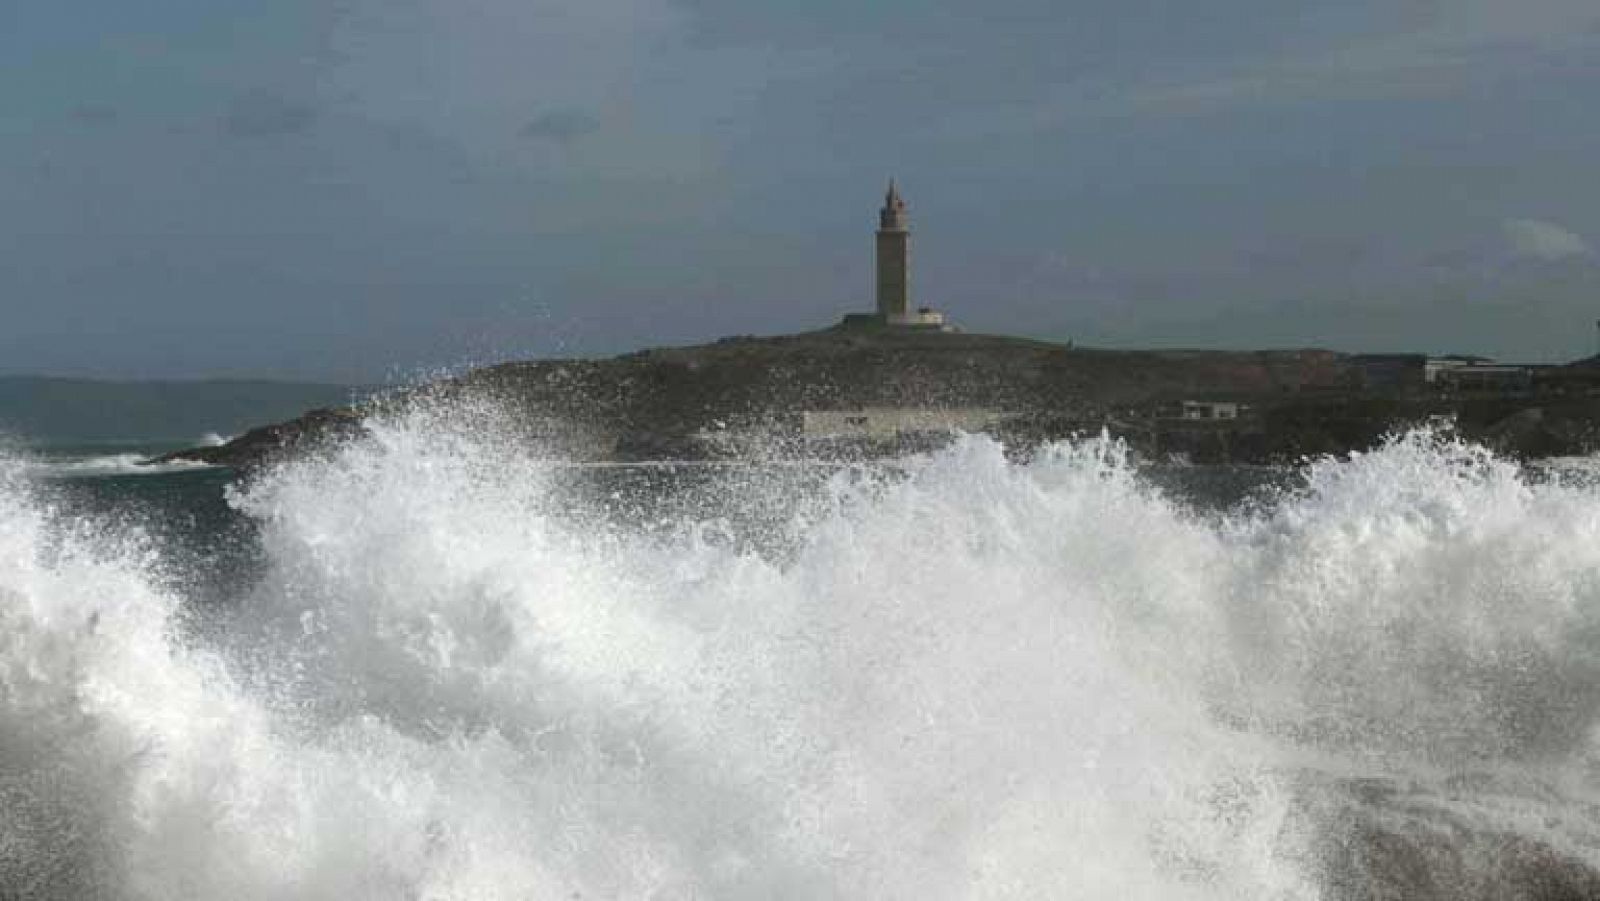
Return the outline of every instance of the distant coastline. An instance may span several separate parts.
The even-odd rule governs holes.
[[[117,381],[46,376],[0,375],[0,433],[6,440],[31,445],[65,445],[194,444],[208,434],[231,436],[262,423],[291,418],[310,408],[348,405],[372,394],[374,389],[337,384],[248,379]]]

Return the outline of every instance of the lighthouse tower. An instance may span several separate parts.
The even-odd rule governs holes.
[[[880,226],[876,234],[877,312],[889,324],[908,321],[910,311],[910,272],[909,265],[910,241],[909,222],[906,206],[899,194],[895,183],[891,179],[880,216]]]
[[[960,330],[947,321],[943,313],[927,307],[913,308],[911,304],[910,277],[910,234],[907,207],[900,195],[896,183],[891,179],[880,215],[879,227],[876,233],[876,312],[846,314],[840,325],[845,328],[860,329],[926,330],[952,332]]]

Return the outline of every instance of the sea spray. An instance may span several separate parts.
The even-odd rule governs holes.
[[[1535,483],[1515,464],[1449,437],[1419,431],[1393,440],[1374,453],[1312,463],[1305,472],[1306,488],[1266,513],[1226,529],[1232,568],[1228,608],[1234,645],[1228,656],[1241,670],[1242,696],[1276,695],[1260,708],[1352,753],[1385,754],[1452,767],[1512,759],[1555,761],[1588,760],[1593,751],[1590,736],[1600,710],[1600,494],[1591,487]]]
[[[168,871],[180,862],[196,864],[199,873],[229,860],[229,836],[220,831],[207,837],[206,859],[183,861],[184,832],[208,830],[220,808],[240,799],[186,791],[199,780],[224,783],[264,724],[231,689],[218,657],[181,648],[174,638],[180,603],[154,586],[155,561],[141,533],[104,534],[75,521],[54,520],[44,504],[10,473],[0,479],[0,802],[0,882],[13,897],[102,897],[118,886],[134,898],[147,893],[143,856]]]
[[[493,423],[433,413],[373,423],[368,437],[282,464],[237,490],[233,503],[258,523],[263,569],[225,608],[195,612],[138,540],[69,527],[17,484],[0,490],[0,743],[7,816],[0,828],[0,883],[19,896],[166,898],[770,898],[1324,898],[1353,896],[1350,825],[1369,815],[1408,831],[1422,806],[1487,833],[1522,836],[1593,864],[1592,672],[1600,495],[1581,485],[1531,482],[1515,465],[1428,433],[1401,438],[1367,456],[1309,466],[1300,488],[1255,511],[1198,512],[1163,496],[1111,440],[1058,445],[1021,464],[976,436],[933,455],[831,472],[756,466],[710,484],[710,503],[675,522],[648,521],[646,502],[564,490],[581,473],[508,444]],[[1427,802],[1369,811],[1339,787],[1353,779],[1394,785]],[[786,517],[749,518],[741,508],[792,496]]]

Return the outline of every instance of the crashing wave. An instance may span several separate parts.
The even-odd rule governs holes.
[[[1600,706],[1600,488],[1537,479],[1479,449],[1420,432],[1364,455],[1308,465],[1299,486],[1257,506],[1204,514],[1161,494],[1110,440],[1055,445],[1020,463],[976,436],[927,456],[824,473],[791,467],[708,470],[703,504],[663,521],[630,497],[569,491],[569,469],[516,452],[480,419],[435,414],[373,424],[367,438],[277,467],[234,491],[231,501],[258,524],[265,569],[225,610],[194,611],[163,574],[164,550],[144,537],[61,520],[17,477],[0,487],[0,808],[0,885],[24,897],[443,898],[557,897],[1150,898],[1540,897],[1532,892],[1591,886],[1600,855],[1594,732]]]

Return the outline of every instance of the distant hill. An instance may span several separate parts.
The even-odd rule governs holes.
[[[1005,336],[844,326],[794,335],[726,338],[709,345],[647,350],[608,359],[542,360],[499,364],[398,394],[386,409],[392,415],[414,402],[426,405],[487,398],[503,414],[504,440],[525,441],[543,454],[574,461],[698,460],[777,452],[788,443],[804,443],[807,413],[869,409],[978,409],[1030,439],[1098,430],[1135,417],[1148,427],[1160,405],[1192,398],[1219,398],[1259,405],[1309,393],[1340,390],[1357,374],[1347,356],[1324,350],[1250,351],[1140,351],[1079,348]],[[173,457],[247,469],[279,453],[361,430],[365,411],[360,408],[309,415],[246,432],[225,446],[181,451]]]
[[[843,326],[795,335],[727,338],[708,345],[647,350],[608,359],[537,360],[496,365],[398,393],[384,406],[322,410],[245,432],[224,446],[177,450],[169,459],[196,460],[241,469],[362,431],[368,414],[395,415],[417,404],[429,407],[467,401],[474,417],[493,409],[500,440],[526,443],[542,455],[571,461],[659,461],[899,452],[909,444],[872,434],[866,411],[964,411],[1015,449],[1106,430],[1149,459],[1185,458],[1196,462],[1285,463],[1372,447],[1394,430],[1448,419],[1458,436],[1524,458],[1600,453],[1600,376],[1580,366],[1552,367],[1521,388],[1447,391],[1425,382],[1420,355],[1409,382],[1370,381],[1372,359],[1317,349],[1246,351],[1097,349],[1001,336]],[[840,431],[829,417],[849,413],[855,421]]]
[[[125,382],[30,376],[0,376],[0,435],[31,444],[59,444],[196,442],[209,433],[228,437],[258,424],[295,417],[310,408],[346,405],[371,390],[342,385],[251,380],[163,381]]]

